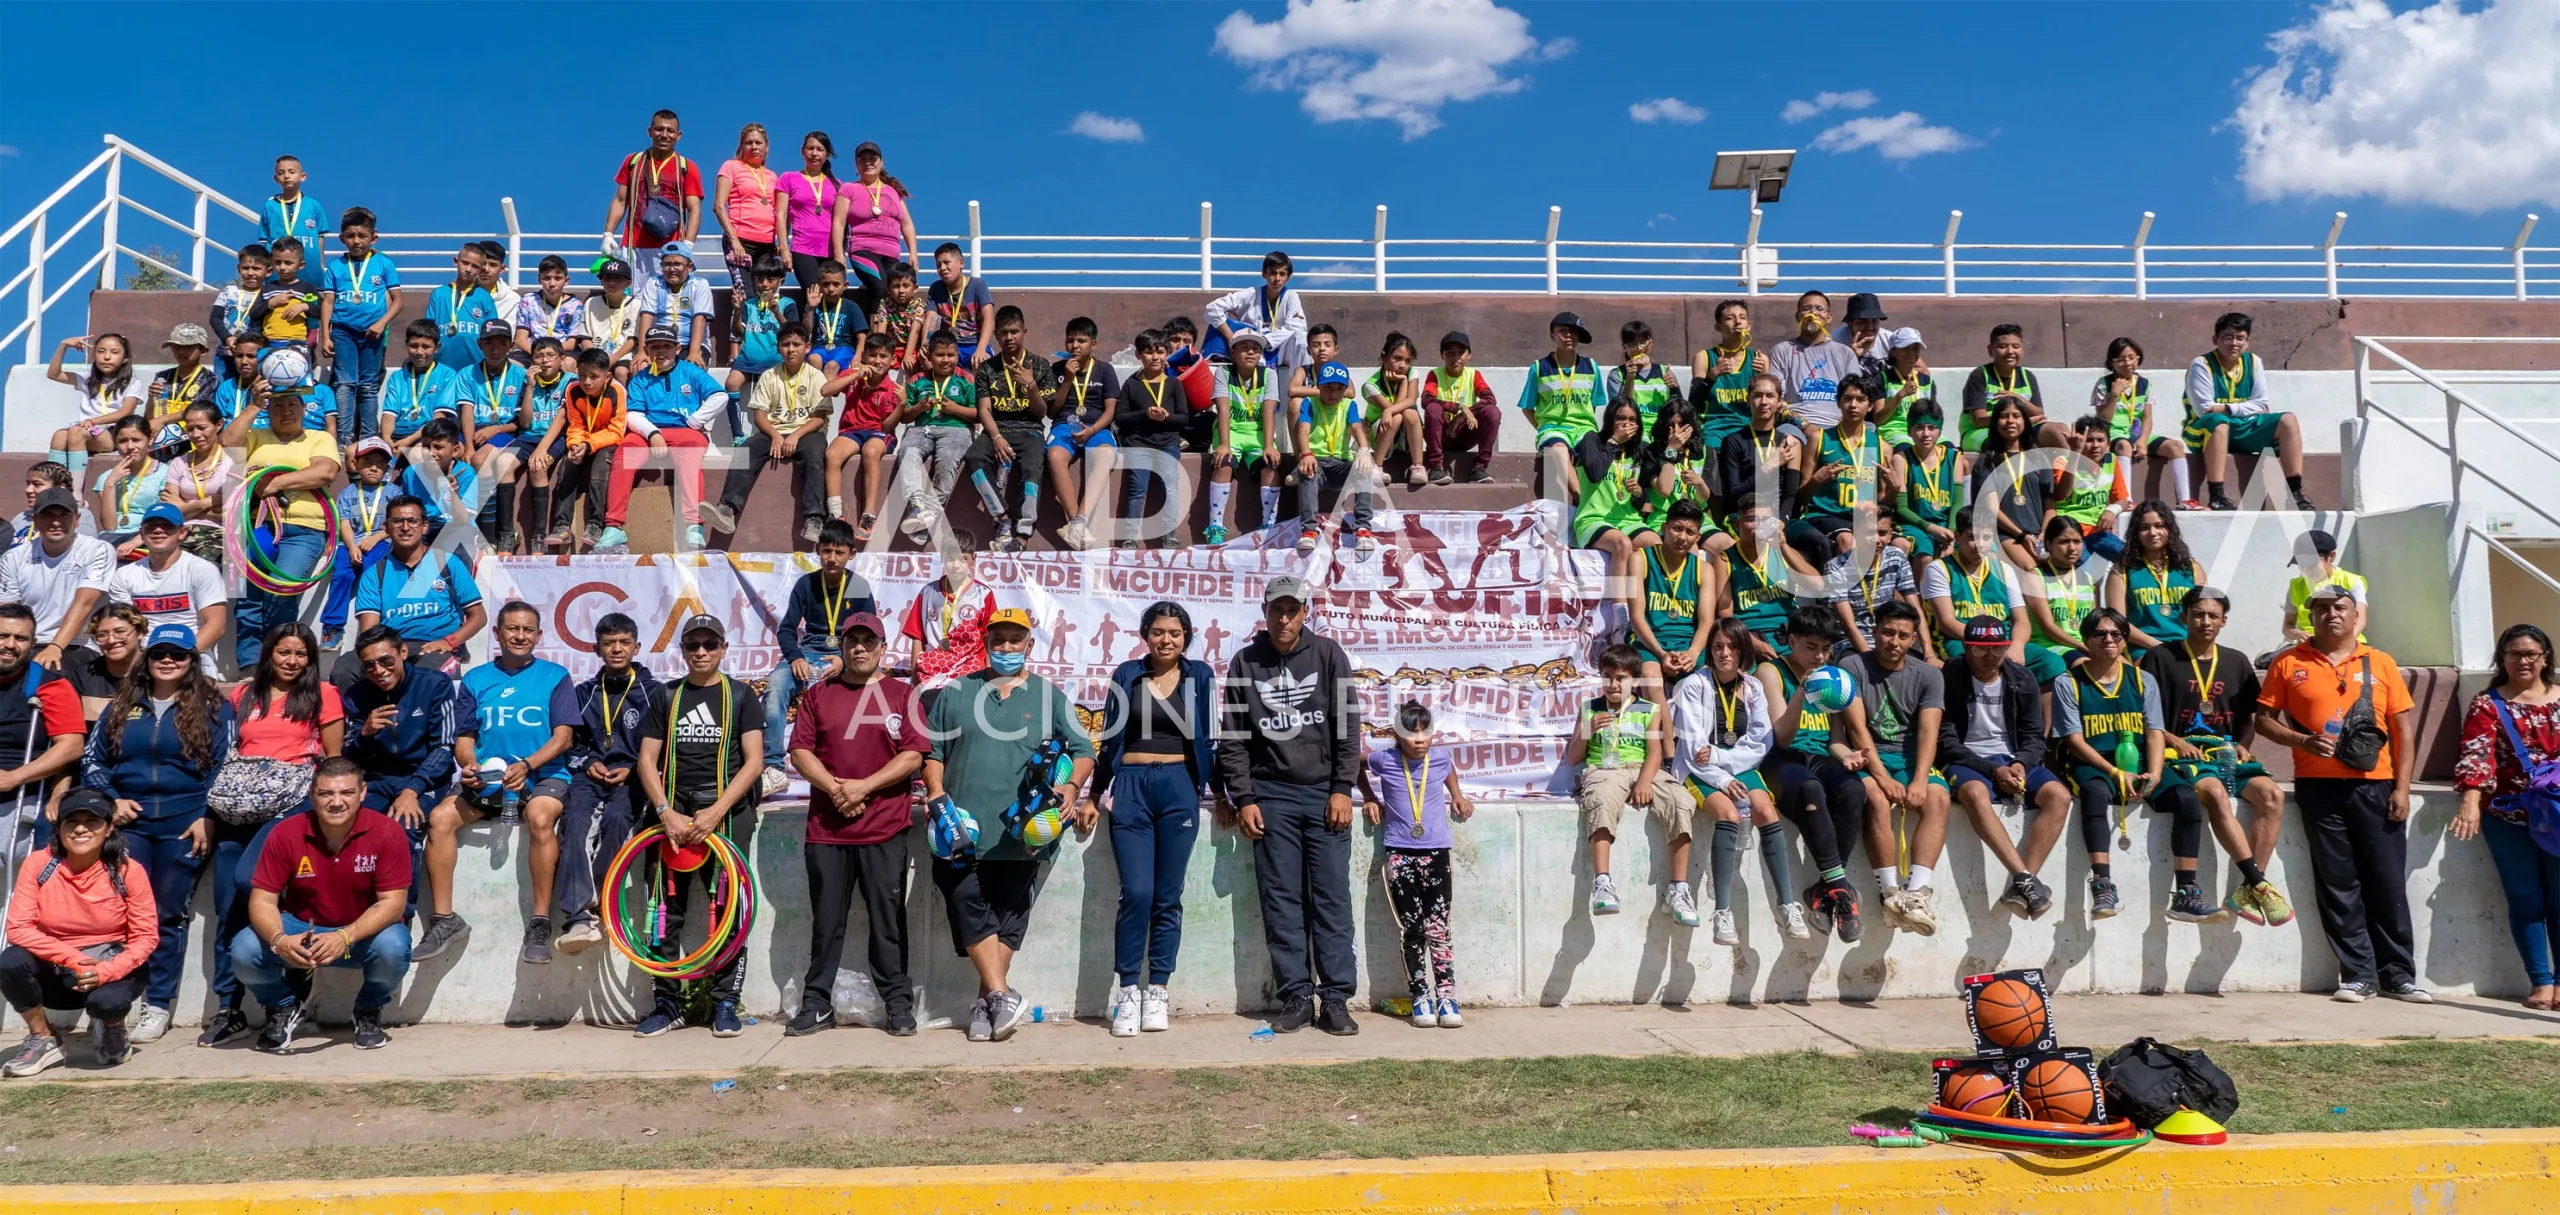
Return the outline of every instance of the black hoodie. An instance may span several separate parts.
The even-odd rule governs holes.
[[[615,719],[607,732],[603,689],[604,671],[576,685],[576,698],[580,712],[568,758],[571,774],[583,777],[591,763],[601,763],[610,768],[627,768],[635,764],[642,727],[658,704],[663,685],[645,668],[635,663],[631,671],[631,685],[611,697]]]
[[[1283,654],[1273,645],[1268,631],[1260,632],[1229,662],[1215,765],[1229,804],[1238,808],[1257,803],[1256,784],[1262,782],[1321,787],[1331,794],[1350,794],[1360,761],[1359,709],[1349,659],[1339,644],[1307,629],[1295,651]]]

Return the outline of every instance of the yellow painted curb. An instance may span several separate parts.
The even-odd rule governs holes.
[[[2368,1215],[2460,1212],[2464,1215],[2547,1215],[2560,1207],[2560,1129],[2241,1137],[2221,1148],[2156,1145],[2096,1160],[2010,1155],[1944,1146],[1913,1150],[1842,1148],[1419,1159],[1414,1161],[1268,1162],[879,1169],[595,1173],[194,1186],[0,1187],[0,1210],[16,1215],[274,1215],[308,1213],[379,1215],[806,1215],[815,1211],[889,1215],[1355,1215],[1686,1213],[1701,1215],[1842,1215],[1900,1213],[2080,1215]]]

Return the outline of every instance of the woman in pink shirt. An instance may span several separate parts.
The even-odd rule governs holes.
[[[128,855],[113,825],[114,803],[96,790],[78,788],[65,796],[57,813],[58,829],[49,847],[35,849],[19,867],[7,912],[6,949],[0,951],[0,992],[25,1023],[29,1036],[0,1063],[0,1076],[28,1077],[63,1062],[65,1053],[46,1013],[86,1011],[92,1023],[92,1044],[103,1065],[123,1063],[130,1050],[125,1018],[142,992],[145,965],[159,944],[158,913],[149,876]]]
[[[884,296],[888,269],[903,257],[911,265],[922,265],[916,231],[906,203],[910,193],[898,179],[885,173],[881,150],[875,142],[866,141],[857,146],[854,155],[859,180],[839,187],[832,226],[834,255],[855,277],[850,294],[869,315]]]
[[[768,143],[764,125],[751,122],[741,129],[736,155],[721,166],[716,179],[713,208],[721,223],[725,259],[730,269],[733,290],[752,291],[752,265],[758,257],[778,254],[787,222],[778,209],[778,176],[766,166]]]
[[[801,148],[805,164],[801,170],[781,175],[778,190],[786,205],[785,224],[793,273],[806,299],[813,300],[819,262],[835,255],[832,232],[840,184],[832,170],[833,144],[824,131],[812,131],[805,136]]]

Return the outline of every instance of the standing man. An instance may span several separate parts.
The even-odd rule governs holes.
[[[434,917],[430,931],[448,922],[464,933],[468,926],[454,910],[452,889],[461,829],[487,816],[498,815],[503,835],[511,825],[505,812],[513,802],[528,830],[527,863],[533,908],[519,954],[525,964],[547,965],[552,959],[550,909],[561,847],[556,828],[567,801],[567,754],[579,714],[570,674],[560,664],[533,656],[543,636],[538,608],[521,600],[508,602],[499,612],[499,656],[465,673],[456,707],[455,785],[433,812],[425,861]],[[481,766],[491,759],[506,766],[493,782]]]
[[[108,577],[108,597],[115,601],[133,605],[153,627],[172,623],[188,627],[203,643],[201,659],[208,676],[215,673],[213,650],[230,626],[230,602],[222,574],[211,562],[183,550],[181,543],[186,527],[183,511],[173,503],[161,502],[144,512],[139,533],[145,549],[144,558],[118,566]]]
[[[2410,1002],[2431,1002],[2430,993],[2416,982],[2413,928],[2406,890],[2407,826],[2416,757],[2412,740],[2413,703],[2394,660],[2357,638],[2357,608],[2345,588],[2332,583],[2311,591],[2312,636],[2274,659],[2256,703],[2257,734],[2295,750],[2295,786],[2314,867],[2316,907],[2342,972],[2334,999],[2354,1004],[2378,993]]]
[[[579,715],[567,764],[573,774],[559,833],[566,841],[555,882],[559,951],[574,955],[604,941],[596,915],[601,870],[633,834],[636,785],[633,779],[640,734],[658,704],[662,686],[636,659],[640,649],[637,624],[628,616],[616,611],[597,620],[594,647],[601,666],[596,676],[576,687]]]
[[[80,507],[71,489],[48,488],[36,495],[31,514],[31,543],[16,545],[0,556],[0,601],[22,603],[33,612],[38,645],[32,657],[37,665],[59,670],[66,650],[83,637],[93,611],[109,590],[109,573],[115,562],[114,548],[100,538],[79,534]]]
[[[668,689],[643,726],[635,767],[651,815],[672,848],[685,849],[704,843],[713,833],[725,834],[743,854],[750,849],[763,757],[764,708],[748,683],[730,678],[720,669],[726,653],[725,625],[715,616],[697,613],[686,620],[679,634],[687,675]],[[710,978],[713,1036],[736,1037],[744,1031],[738,1004],[744,981],[745,958],[743,949]],[[662,954],[677,948],[698,885],[707,899],[711,868],[675,874],[654,945]],[[683,983],[657,978],[653,983],[654,1010],[636,1026],[635,1037],[660,1037],[683,1023]]]
[[[86,728],[79,697],[71,681],[31,661],[36,648],[36,616],[25,603],[0,601],[0,812],[8,826],[0,835],[0,861],[8,862],[13,880],[16,862],[48,833],[44,816],[53,780],[76,769],[86,742]]]
[[[920,770],[929,745],[912,686],[882,673],[887,631],[878,615],[866,609],[844,616],[840,628],[840,666],[834,676],[808,688],[792,725],[789,760],[810,782],[811,797],[803,852],[812,912],[810,960],[799,1010],[786,1029],[786,1036],[805,1036],[834,1026],[831,987],[841,962],[849,901],[858,892],[867,911],[869,970],[887,1011],[889,1034],[901,1037],[916,1034],[912,987],[906,963],[907,832],[912,822],[911,780]]]
[[[235,973],[270,1013],[255,1048],[270,1054],[286,1053],[306,1016],[314,972],[321,967],[359,968],[364,976],[353,1009],[353,1045],[360,1050],[377,1049],[389,1041],[381,1026],[381,1011],[395,995],[410,963],[410,933],[403,914],[412,873],[411,854],[397,825],[366,806],[365,777],[355,760],[332,756],[320,762],[313,778],[311,810],[276,823],[253,867],[247,926],[228,944]]]
[[[422,872],[428,812],[448,785],[453,770],[454,684],[439,671],[409,665],[398,635],[378,624],[358,636],[355,652],[364,676],[345,697],[353,730],[344,745],[344,754],[357,762],[364,784],[364,807],[386,815],[408,832],[412,847],[410,873]],[[417,961],[432,958],[463,933],[456,917],[447,928],[432,920],[414,947]]]
[[[1060,816],[1090,833],[1098,814],[1079,798],[1094,763],[1094,748],[1064,690],[1026,668],[1033,622],[1022,608],[997,609],[986,624],[987,665],[944,686],[929,710],[932,751],[924,763],[925,792],[938,804],[944,801],[976,820],[979,843],[974,858],[935,858],[932,875],[945,900],[955,951],[971,959],[982,990],[968,1028],[969,1041],[999,1041],[1010,1037],[1028,1011],[1022,994],[1009,987],[1009,963],[1021,945],[1036,895],[1040,864],[1054,852],[1055,840],[1025,840],[1009,817],[1026,826],[1036,820],[1007,814],[1008,809],[1051,798]],[[1060,777],[1054,765],[1063,756],[1071,771]]]
[[[1361,761],[1358,717],[1349,659],[1338,643],[1307,631],[1311,592],[1304,579],[1282,575],[1264,588],[1264,629],[1228,664],[1216,763],[1228,810],[1218,816],[1254,841],[1266,940],[1280,1008],[1270,1020],[1275,1032],[1296,1032],[1312,1022],[1331,1035],[1355,1035],[1359,1030],[1347,1007],[1358,977],[1349,873],[1353,790]]]
[[[699,167],[675,151],[681,133],[678,115],[662,108],[654,114],[648,128],[649,149],[625,157],[615,177],[616,191],[605,222],[604,255],[609,258],[628,256],[644,279],[654,279],[659,273],[660,251],[671,241],[681,241],[689,248],[700,230],[703,189]]]

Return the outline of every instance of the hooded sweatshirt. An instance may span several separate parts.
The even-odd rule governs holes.
[[[1256,785],[1265,782],[1323,788],[1330,794],[1351,794],[1360,764],[1358,707],[1349,659],[1339,644],[1310,630],[1302,632],[1299,646],[1288,654],[1277,650],[1267,632],[1259,632],[1230,662],[1215,763],[1230,804],[1240,807],[1257,803]]]

